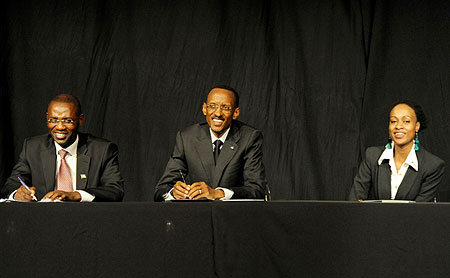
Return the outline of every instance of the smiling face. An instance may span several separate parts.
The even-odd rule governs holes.
[[[419,131],[420,127],[420,122],[417,122],[417,117],[414,110],[409,106],[405,104],[398,104],[390,111],[389,132],[390,136],[394,142],[395,146],[404,147],[412,147],[413,141],[414,141],[415,133]]]
[[[79,126],[83,124],[84,116],[82,113],[80,116],[74,103],[63,102],[53,101],[48,105],[47,120],[47,125],[49,132],[53,138],[55,142],[59,144],[61,147],[65,148],[71,145],[76,139]]]
[[[233,92],[225,89],[219,88],[213,88],[208,95],[207,101],[203,105],[202,109],[203,113],[206,117],[207,122],[215,136],[219,138],[223,135],[230,126],[232,121],[233,120],[237,119],[240,113],[240,109],[237,107],[235,107],[235,97]]]

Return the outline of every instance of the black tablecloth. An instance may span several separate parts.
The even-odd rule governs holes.
[[[341,202],[189,202],[163,203],[86,203],[42,204],[10,203],[0,204],[0,277],[55,277],[60,274],[64,277],[152,277],[448,277],[450,273],[450,204],[392,204]]]

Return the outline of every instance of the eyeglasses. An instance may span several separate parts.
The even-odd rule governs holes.
[[[66,118],[62,119],[52,118],[48,118],[47,121],[50,124],[58,124],[56,123],[60,122],[64,125],[71,126],[75,124],[75,120],[74,119]]]
[[[216,111],[219,107],[219,105],[212,103],[210,104],[206,104],[207,109],[211,111]],[[226,112],[230,112],[233,108],[230,106],[225,105],[221,105],[220,108],[222,111]]]

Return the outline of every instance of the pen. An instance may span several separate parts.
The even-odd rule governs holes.
[[[185,184],[186,184],[186,181],[184,176],[181,170],[179,169],[180,174],[182,179]]]
[[[30,188],[26,185],[24,181],[18,176],[18,179],[23,186],[30,192],[31,192]],[[37,201],[37,198],[33,195],[32,194],[33,200]]]

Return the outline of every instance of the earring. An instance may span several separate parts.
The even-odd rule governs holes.
[[[385,147],[385,148],[390,149],[392,149],[392,143],[391,145],[392,141],[392,139],[389,135],[388,142]]]
[[[417,151],[419,150],[419,141],[418,134],[416,131],[414,142],[415,146],[414,144],[414,150]]]

